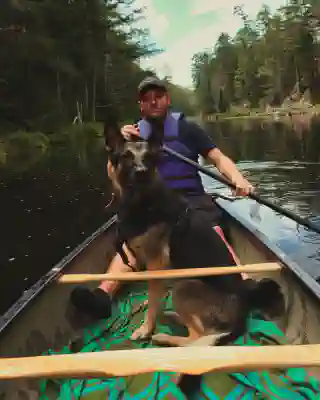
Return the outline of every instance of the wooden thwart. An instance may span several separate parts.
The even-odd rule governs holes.
[[[67,378],[72,377],[76,378],[126,376],[150,372],[163,371],[197,375],[212,371],[237,372],[247,370],[251,371],[275,368],[308,367],[320,366],[320,345],[287,345],[285,346],[271,346],[251,347],[229,346],[198,348],[200,347],[157,348],[109,351],[90,353],[81,353],[70,355],[55,355],[21,358],[8,358],[0,359],[0,380],[24,378],[44,378],[48,377]]]
[[[93,281],[113,280],[116,281],[136,281],[155,280],[199,277],[204,276],[225,275],[229,274],[248,273],[276,272],[281,270],[281,266],[277,263],[266,263],[242,265],[236,266],[214,267],[187,269],[182,269],[159,271],[151,271],[133,272],[117,273],[95,274],[70,274],[62,275],[58,280],[59,283],[81,283]]]

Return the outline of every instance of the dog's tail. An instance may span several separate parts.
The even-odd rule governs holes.
[[[246,289],[249,306],[251,310],[253,309],[260,310],[264,313],[266,313],[271,316],[279,316],[284,310],[284,297],[282,293],[280,285],[275,281],[271,279],[262,279],[261,281],[257,281],[250,279],[244,281]]]

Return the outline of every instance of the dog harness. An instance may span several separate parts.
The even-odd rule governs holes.
[[[117,253],[119,254],[124,264],[130,267],[134,272],[139,271],[146,270],[146,266],[144,265],[133,266],[130,262],[128,257],[123,248],[124,243],[136,260],[137,258],[135,252],[129,245],[129,240],[144,233],[154,225],[156,225],[161,222],[164,222],[161,217],[157,222],[157,217],[149,223],[145,222],[139,226],[138,226],[125,218],[121,219],[121,213],[119,211],[116,230],[116,242],[115,244]],[[188,227],[189,218],[188,217],[190,209],[187,204],[180,211],[174,220],[167,220],[166,222],[171,228],[171,232],[169,242],[176,237],[182,237],[184,232]],[[160,214],[155,211],[155,214]]]

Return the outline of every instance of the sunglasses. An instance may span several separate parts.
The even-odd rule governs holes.
[[[155,91],[150,91],[139,96],[139,102],[142,103],[150,103],[160,101],[166,96],[167,96],[167,92],[162,90],[153,90]]]

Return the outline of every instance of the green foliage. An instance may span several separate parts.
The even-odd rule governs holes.
[[[139,62],[143,57],[156,54],[162,51],[149,42],[149,32],[139,27],[139,22],[143,17],[143,10],[135,8],[133,0],[2,0],[0,18],[0,92],[1,96],[0,111],[0,136],[6,135],[10,132],[20,130],[27,132],[39,131],[51,134],[74,122],[105,121],[109,113],[116,113],[121,121],[137,118],[139,111],[137,104],[137,85],[144,77],[154,72],[140,69]],[[184,97],[183,90],[172,85],[174,102],[190,113],[190,105]],[[3,152],[0,160],[4,160]]]
[[[47,136],[40,132],[33,132],[33,133],[22,131],[17,131],[17,132],[7,135],[2,143],[2,158],[2,165],[10,167],[13,165],[19,165],[21,170],[27,169],[34,165],[46,156],[50,148],[50,140]]]
[[[167,86],[170,93],[171,105],[173,110],[182,112],[188,116],[193,116],[195,113],[195,104],[193,91],[189,89],[176,85],[174,85],[169,77],[164,78],[167,82]]]
[[[148,72],[140,69],[137,64],[142,57],[160,52],[148,39],[148,32],[138,28],[138,22],[142,17],[142,10],[134,9],[133,0],[2,0],[0,18],[0,58],[1,62],[0,81],[1,104],[0,109],[0,124],[2,134],[15,130],[53,132],[57,131],[60,127],[71,123],[76,116],[83,121],[103,121],[110,110],[126,116],[136,112],[136,85]]]
[[[282,104],[284,100],[291,101],[299,100],[307,88],[310,90],[311,102],[316,103],[320,101],[319,86],[320,80],[317,56],[319,52],[319,33],[320,22],[319,1],[304,2],[292,0],[285,6],[280,8],[276,13],[272,14],[267,6],[263,6],[253,21],[248,18],[242,6],[236,6],[233,13],[243,20],[243,26],[232,39],[226,33],[221,34],[211,52],[202,52],[194,55],[192,65],[192,73],[197,105],[200,111],[206,114],[217,112],[227,112],[234,105],[265,108],[266,104],[276,105]]]
[[[104,142],[102,133],[103,125],[99,123],[91,123],[75,124],[63,127],[57,132],[49,134],[44,134],[40,132],[27,131],[18,131],[5,134],[0,142],[0,168],[20,172],[27,171],[45,161],[50,157],[54,157],[58,155],[74,162],[82,168],[87,169],[89,164],[89,159],[94,159],[104,152]]]

